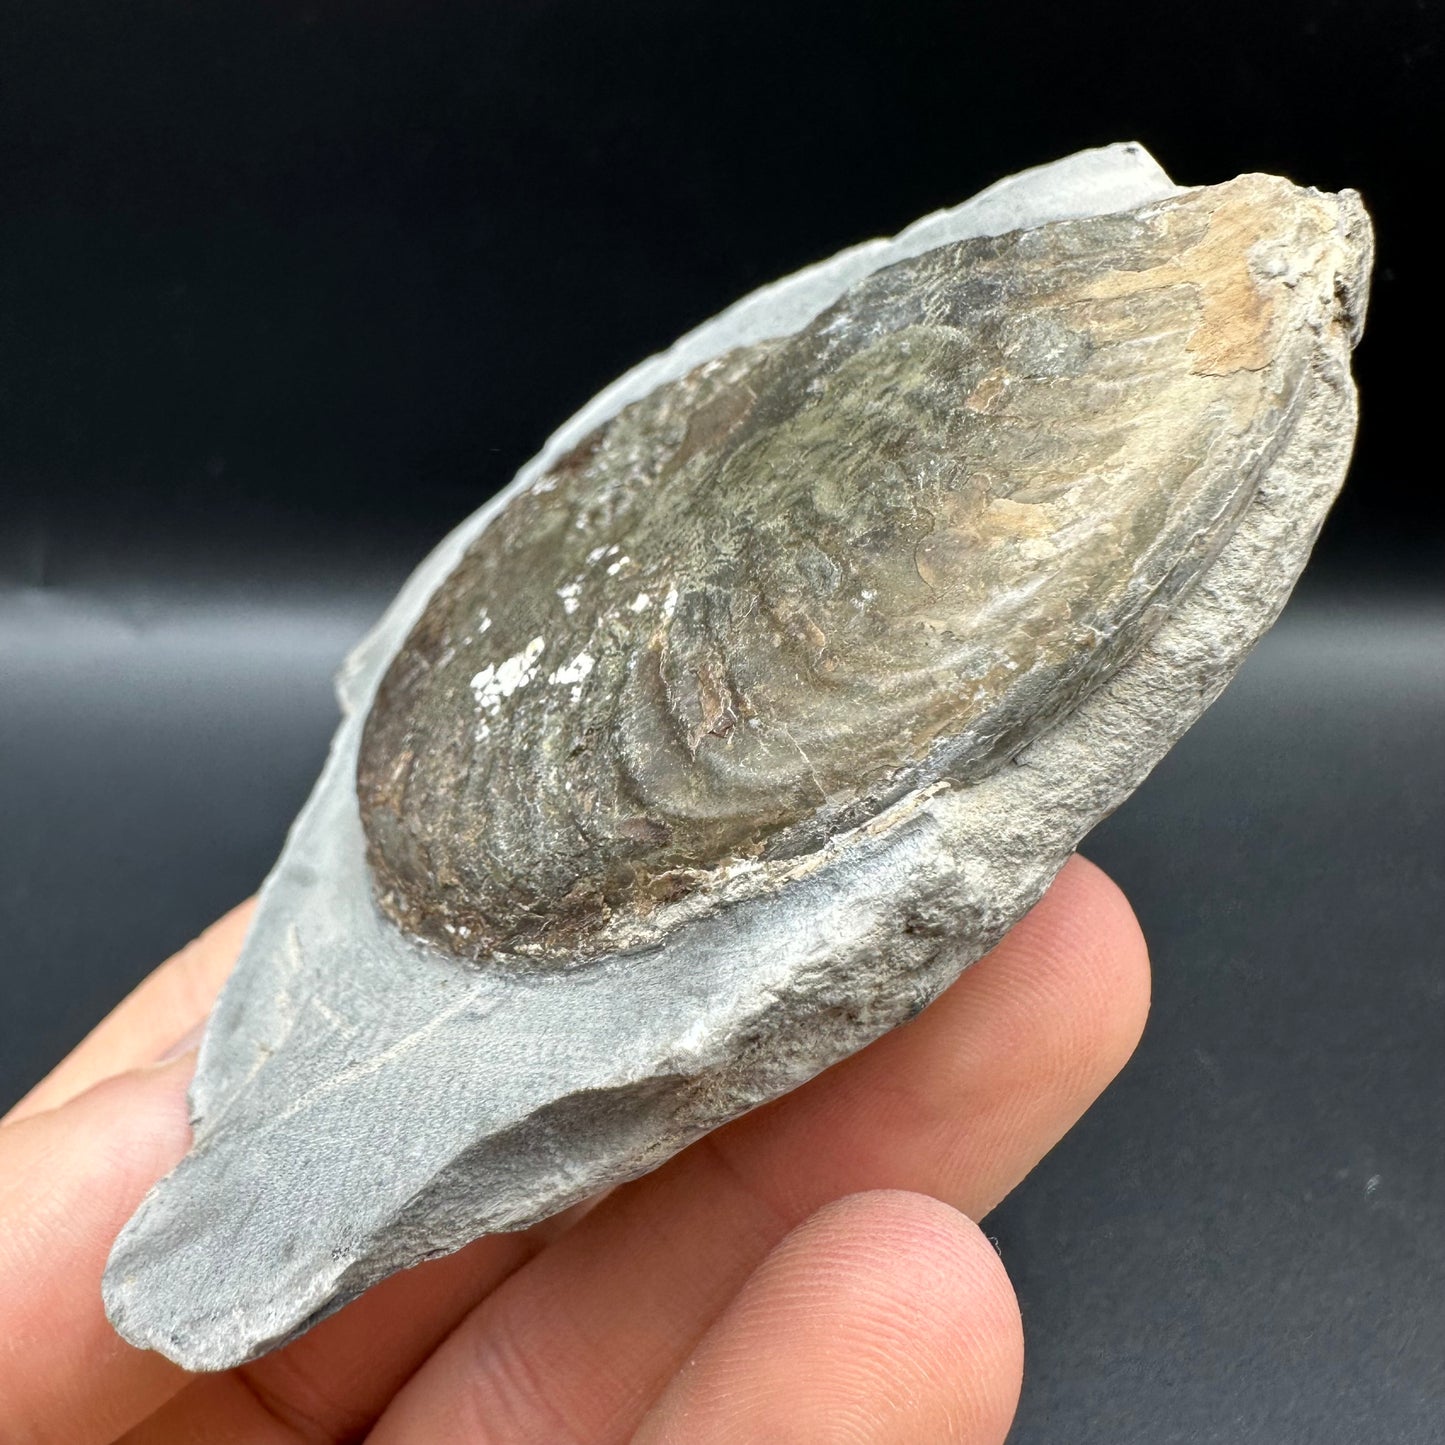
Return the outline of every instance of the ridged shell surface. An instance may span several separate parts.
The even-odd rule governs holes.
[[[731,870],[801,857],[930,783],[964,786],[1003,764],[1129,658],[1227,539],[1287,419],[1307,348],[1289,317],[1302,278],[1327,257],[1340,221],[1336,201],[1271,178],[1248,176],[1133,211],[952,244],[875,272],[797,333],[726,353],[625,408],[505,507],[438,590],[383,678],[365,726],[356,780],[377,902],[400,927],[466,959],[510,955],[567,964],[627,940],[627,922],[713,886]]]

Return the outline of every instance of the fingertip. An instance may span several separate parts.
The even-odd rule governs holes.
[[[191,1137],[186,1093],[196,1065],[195,1049],[170,1059],[103,1079],[52,1109],[16,1121],[5,1130],[6,1146],[15,1156],[48,1160],[50,1169],[61,1172],[52,1184],[69,1172],[89,1179],[95,1187],[87,1193],[93,1204],[113,1196],[128,1215],[145,1191],[183,1156]],[[25,1182],[11,1172],[18,1188]],[[46,1197],[57,1197],[53,1187]]]
[[[1150,1010],[1152,979],[1148,947],[1136,915],[1124,892],[1102,868],[1080,855],[1075,855],[1061,872],[1046,920],[1053,933],[1058,954],[1072,960],[1071,975],[1072,1016],[1076,1029],[1070,1052],[1082,1062],[1082,1074],[1102,1089],[1125,1066],[1140,1041]]]
[[[853,1305],[869,1339],[880,1342],[891,1330],[919,1363],[932,1350],[934,1378],[950,1377],[984,1387],[973,1402],[976,1420],[998,1424],[1000,1437],[1013,1417],[1023,1366],[1023,1332],[1018,1300],[998,1251],[974,1220],[949,1204],[924,1193],[892,1189],[858,1192],[823,1207],[796,1229],[780,1249],[793,1248],[806,1269],[831,1265],[836,1272],[828,1287],[845,1314]]]
[[[167,1360],[124,1343],[109,1324],[102,1308],[101,1279],[112,1242],[151,1185],[177,1162],[190,1140],[185,1093],[195,1058],[189,1056],[101,1081],[54,1109],[7,1126],[0,1137],[0,1287],[0,1339],[6,1342],[0,1388],[6,1425],[37,1442],[111,1439],[153,1410],[184,1384],[184,1372]]]
[[[93,1130],[108,1132],[119,1140],[129,1166],[127,1172],[148,1180],[147,1187],[176,1164],[188,1148],[192,1137],[187,1094],[196,1068],[198,1049],[195,1045],[175,1047],[160,1061],[99,1082],[71,1101],[78,1115],[82,1107],[94,1112]]]
[[[1000,1442],[1009,1430],[1021,1383],[1023,1345],[1018,1305],[998,1255],[971,1220],[937,1199],[904,1191],[876,1191],[839,1199],[808,1218],[768,1256],[665,1392],[635,1440],[643,1445],[765,1439],[852,1442]]]
[[[987,1010],[994,1031],[1011,1031],[1009,1040],[994,1036],[985,1042],[997,1061],[1016,1060],[1035,1089],[1041,1084],[1060,1094],[1091,1101],[1120,1071],[1138,1044],[1149,1012],[1151,984],[1148,949],[1127,897],[1102,869],[1077,854],[1065,865],[1041,900],[964,979],[959,990],[974,1011]]]
[[[143,995],[149,989],[160,989],[162,977],[171,995],[171,1008],[181,1017],[204,1022],[236,961],[256,907],[254,896],[236,905],[212,923],[174,955],[171,960],[142,984],[136,993]]]

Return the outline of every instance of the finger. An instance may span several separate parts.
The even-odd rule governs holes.
[[[1148,950],[1129,902],[1097,865],[1075,855],[1037,905],[992,953],[973,967],[918,1018],[817,1079],[796,1097],[741,1121],[741,1128],[715,1136],[724,1150],[789,1217],[801,1218],[825,1199],[873,1187],[915,1187],[949,1201],[971,1218],[980,1219],[1005,1197],[1080,1118],[1132,1057],[1147,1018],[1150,998]]]
[[[403,1390],[377,1426],[377,1442],[462,1440],[576,1442],[625,1441],[689,1349],[764,1256],[788,1230],[829,1200],[868,1188],[908,1189],[932,1195],[977,1218],[999,1200],[1066,1131],[1125,1062],[1140,1033],[1148,1002],[1147,957],[1133,916],[1117,889],[1093,866],[1076,859],[1007,939],[919,1018],[781,1101],[707,1137],[653,1175],[617,1194],[478,1306]]]
[[[947,1205],[918,1194],[884,1192],[851,1196],[817,1212],[771,1253],[707,1333],[646,1417],[632,1445],[747,1445],[751,1442],[828,1441],[835,1445],[999,1445],[1008,1433],[1021,1385],[1023,1342],[1017,1302],[999,1258],[977,1227]]]
[[[123,1445],[305,1445],[359,1439],[415,1370],[477,1302],[567,1226],[571,1213],[534,1230],[482,1239],[462,1251],[393,1276],[289,1346],[231,1373],[201,1377],[125,1437]]]
[[[183,1386],[189,1376],[161,1356],[131,1348],[115,1333],[102,1312],[101,1276],[112,1241],[151,1184],[181,1157],[189,1138],[184,1092],[195,1060],[188,1055],[169,1064],[107,1080],[63,1106],[0,1130],[0,1421],[3,1438],[38,1445],[82,1445],[109,1440]]]
[[[414,1369],[478,1299],[581,1213],[579,1208],[535,1231],[482,1241],[468,1250],[395,1277],[288,1348],[258,1362],[237,1376],[206,1377],[165,1406],[156,1425],[144,1427],[137,1438],[183,1439],[194,1422],[196,1439],[221,1439],[219,1419],[238,1441],[268,1438],[346,1439],[370,1423]],[[4,1119],[7,1127],[59,1107],[97,1082],[154,1059],[203,1022],[238,953],[254,905],[248,902],[237,907],[147,978],[87,1039]],[[113,1239],[126,1214],[110,1230]]]
[[[154,1062],[188,1036],[204,1020],[233,965],[254,906],[249,902],[239,905],[147,977],[59,1065],[0,1120],[5,1125],[59,1106],[105,1078]]]

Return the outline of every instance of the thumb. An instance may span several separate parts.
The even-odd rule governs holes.
[[[178,1161],[190,1141],[185,1096],[196,1056],[189,1054],[103,1081],[56,1109],[0,1126],[0,1438],[32,1445],[83,1445],[110,1440],[148,1414],[186,1382],[187,1374],[160,1356],[130,1347],[113,1331],[102,1310],[101,1277],[112,1241],[151,1185]]]

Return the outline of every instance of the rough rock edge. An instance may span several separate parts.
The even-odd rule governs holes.
[[[1126,797],[1225,684],[1285,601],[1345,470],[1354,426],[1346,340],[1321,354],[1293,434],[1225,550],[1137,659],[1011,766],[974,788],[920,797],[908,818],[851,859],[848,878],[821,877],[770,903],[763,932],[775,939],[812,931],[817,941],[797,954],[787,985],[751,998],[726,1029],[607,1089],[574,1088],[461,1151],[358,1245],[340,1269],[318,1271],[310,1289],[257,1304],[220,1301],[201,1311],[153,1297],[157,1277],[184,1306],[187,1280],[165,1269],[179,1214],[158,1186],[119,1241],[106,1282],[107,1305],[118,1328],[137,1344],[156,1346],[193,1370],[225,1368],[282,1343],[392,1270],[458,1247],[482,1231],[519,1227],[611,1182],[644,1172],[708,1128],[800,1082],[917,1011],[1000,936],[1037,899],[1083,833]],[[197,1155],[224,1134],[219,1119],[257,1071],[233,1056],[256,1030],[211,1029],[193,1099],[200,1120]],[[351,666],[348,702],[359,704],[382,656],[364,645]],[[739,906],[734,951],[748,948],[758,909]],[[388,617],[422,604],[430,585],[420,574]],[[846,883],[847,937],[833,930],[826,894],[837,907]],[[1367,222],[1345,202],[1368,275]],[[131,1300],[133,1276],[150,1268],[152,1299]],[[231,1018],[247,1000],[229,989]],[[909,898],[900,937],[899,897]]]

